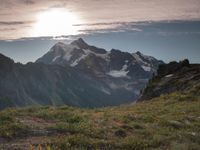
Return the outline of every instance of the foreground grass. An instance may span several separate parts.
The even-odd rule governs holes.
[[[35,148],[40,144],[41,147],[49,147],[45,149],[57,150],[78,149],[132,149],[130,150],[154,149],[161,150],[161,149],[194,150],[200,150],[200,98],[191,94],[176,93],[164,95],[147,102],[140,102],[134,105],[95,109],[84,109],[68,107],[66,106],[57,108],[53,107],[34,107],[19,109],[8,109],[0,112],[0,149],[29,149],[30,145]]]

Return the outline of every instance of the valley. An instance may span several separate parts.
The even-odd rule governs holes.
[[[143,92],[143,97],[136,103],[110,107],[88,109],[68,106],[64,105],[59,107],[51,106],[31,106],[23,108],[10,108],[0,111],[0,149],[5,150],[19,149],[24,150],[28,149],[33,150],[37,149],[58,150],[75,149],[80,150],[84,149],[91,150],[99,149],[104,150],[125,150],[143,150],[147,149],[154,150],[167,149],[198,150],[200,147],[200,94],[199,69],[199,65],[193,65],[183,62],[166,64],[160,67],[157,75],[150,80],[146,88]],[[153,96],[151,91],[162,89],[162,93],[156,92]],[[189,81],[186,74],[182,74],[185,70],[191,77]],[[174,89],[166,90],[169,84]],[[163,73],[162,68],[164,68],[170,72]],[[172,73],[173,70],[173,76],[165,74]],[[186,86],[180,88],[183,83]],[[168,82],[164,82],[167,78]],[[176,78],[176,82],[171,82],[175,80]]]

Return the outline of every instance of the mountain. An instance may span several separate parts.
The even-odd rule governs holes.
[[[72,106],[85,107],[100,107],[118,105],[132,102],[138,98],[141,89],[143,89],[149,79],[156,70],[158,66],[161,62],[152,57],[143,55],[139,52],[132,54],[113,49],[109,52],[103,49],[91,46],[84,42],[83,39],[78,39],[69,44],[59,43],[55,44],[47,54],[40,58],[34,63],[28,63],[25,65],[18,63],[14,63],[14,61],[7,57],[0,55],[0,104],[1,108],[13,106],[42,105],[62,105],[64,104]]]
[[[189,64],[189,62],[187,59],[179,62],[171,62],[168,64],[163,64],[159,66],[157,73],[157,75],[152,78],[149,82],[144,90],[140,99],[143,100],[149,100],[155,97],[159,97],[160,95],[165,94],[176,92],[183,92],[182,96],[183,98],[185,93],[186,95],[188,92],[193,93],[196,95],[199,93],[200,89],[200,65],[198,64]]]
[[[132,95],[124,90],[118,91],[119,90],[113,91],[112,95],[108,94],[103,90],[104,84],[89,78],[82,72],[76,69],[69,67],[64,67],[57,65],[50,65],[33,63],[29,63],[25,65],[15,63],[10,59],[0,54],[0,105],[2,108],[10,106],[16,106],[39,105],[62,105],[64,104],[73,106],[86,107],[96,107],[112,105],[117,105],[127,101],[123,101],[120,97],[122,93],[127,97],[131,97]]]
[[[47,64],[56,64],[64,66],[69,66],[81,69],[82,70],[94,73],[98,76],[102,76],[109,75],[113,77],[132,77],[147,78],[151,76],[153,72],[157,70],[159,64],[163,64],[163,62],[156,59],[150,56],[144,55],[138,52],[131,54],[127,52],[123,52],[119,50],[113,49],[111,51],[107,51],[104,49],[93,46],[88,45],[84,40],[80,38],[80,39],[76,40],[69,44],[65,44],[60,42],[56,44],[52,47],[50,51],[36,61],[37,63],[41,62]]]
[[[76,40],[69,44],[59,43],[55,44],[47,53],[36,61],[36,63],[55,64],[75,68],[82,71],[87,74],[89,78],[99,81],[106,86],[102,89],[105,93],[112,95],[113,91],[118,90],[118,92],[124,90],[132,95],[129,99],[128,97],[122,94],[121,97],[124,100],[132,101],[137,99],[140,93],[140,90],[144,88],[144,87],[148,81],[152,76],[152,74],[156,72],[159,65],[164,63],[158,60],[153,57],[144,55],[142,53],[138,52],[132,54],[127,52],[123,52],[119,50],[113,49],[107,51],[104,49],[89,45],[84,40],[80,38],[80,39]]]

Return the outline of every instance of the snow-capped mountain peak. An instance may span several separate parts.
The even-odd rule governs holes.
[[[74,41],[69,44],[65,44],[61,42],[56,43],[50,50],[50,51],[36,61],[37,62],[42,62],[48,64],[53,64],[68,65],[74,67],[79,64],[79,62],[87,57],[90,57],[91,55],[99,58],[107,60],[107,54],[110,53],[103,49],[88,45],[82,38],[80,38]]]
[[[111,51],[107,51],[104,49],[95,47],[88,44],[81,38],[80,38],[68,44],[65,44],[60,42],[54,45],[49,52],[42,57],[37,60],[37,62],[42,62],[48,64],[58,64],[64,66],[68,66],[75,67],[79,68],[83,70],[89,70],[99,75],[108,75],[112,77],[119,78],[126,78],[135,76],[139,71],[140,77],[145,78],[149,77],[154,72],[155,72],[158,66],[161,62],[151,56],[147,56],[138,51],[135,53],[131,54],[127,52],[123,52],[119,50],[113,49]]]
[[[71,45],[75,45],[79,47],[79,48],[83,48],[84,49],[88,48],[89,45],[81,38],[80,38],[76,40],[72,42],[71,41]]]

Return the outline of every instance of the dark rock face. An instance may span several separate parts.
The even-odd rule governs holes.
[[[140,91],[144,87],[148,80],[157,69],[157,66],[163,63],[152,57],[137,53],[132,54],[113,49],[109,51],[89,45],[81,39],[78,39],[70,44],[58,43],[53,46],[50,51],[36,61],[36,63],[29,63],[25,65],[15,63],[10,59],[0,54],[0,104],[6,101],[9,103],[3,107],[10,106],[45,105],[61,105],[65,104],[73,106],[86,107],[99,107],[117,105],[132,102],[138,98]]]
[[[161,94],[165,94],[177,91],[185,91],[190,90],[194,87],[199,87],[200,89],[200,65],[196,64],[189,64],[189,62],[187,59],[179,62],[171,62],[168,64],[161,64],[158,70],[157,75],[152,78],[149,82],[147,86],[144,90],[140,98],[140,100],[149,100],[155,97],[157,97],[161,95]]]
[[[88,45],[82,38],[79,38],[79,39],[72,42],[71,45],[73,45],[77,46],[81,49],[90,49],[92,52],[100,54],[105,54],[106,52],[106,50],[101,48],[96,48],[98,47]]]
[[[7,57],[1,54],[0,55],[0,63],[1,61],[0,65],[0,69],[6,72],[7,71],[12,70],[14,62],[14,61]]]
[[[171,74],[183,68],[184,67],[190,67],[189,61],[186,59],[185,60],[178,62],[180,63],[173,61],[175,62],[170,62],[170,63],[166,65],[167,64],[161,64],[159,67],[157,72],[159,76],[163,76],[169,74]]]

